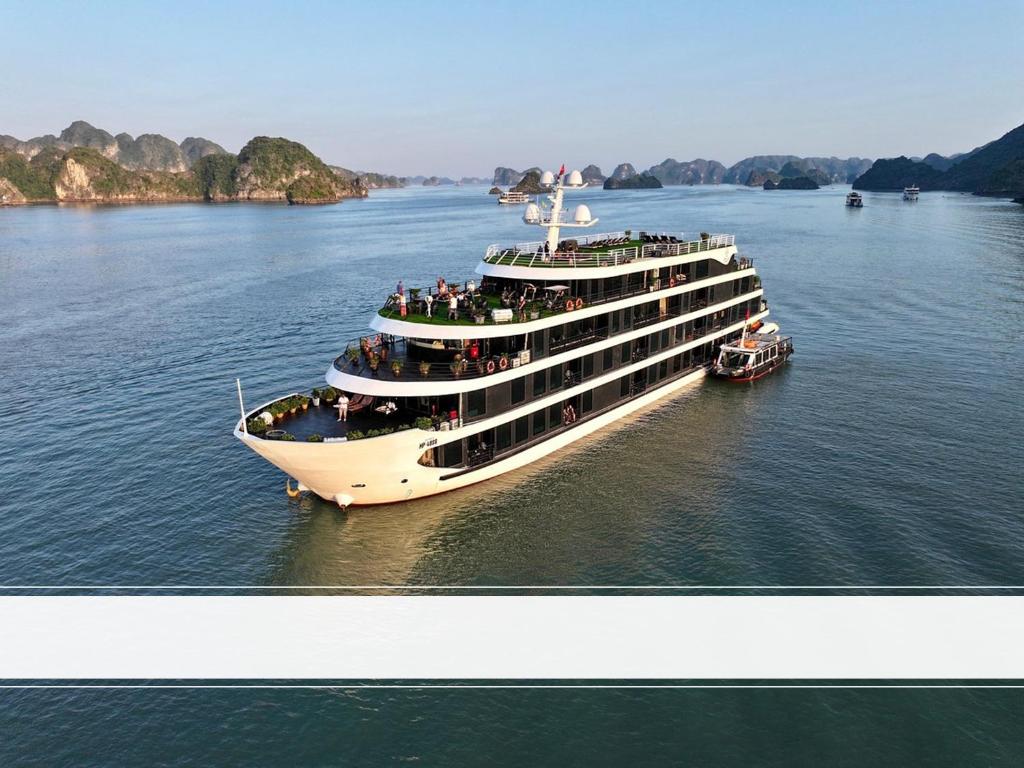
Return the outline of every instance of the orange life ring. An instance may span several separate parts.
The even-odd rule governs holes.
[[[503,356],[503,357],[499,358],[499,368],[503,371],[507,369],[509,364],[508,358]]]
[[[572,311],[574,308],[574,304],[572,300],[570,299],[569,298],[566,302],[565,307],[566,311]]]
[[[584,304],[582,297],[578,297],[575,302],[575,309],[579,310],[583,308]]]
[[[493,360],[488,360],[485,367],[488,374],[494,373],[495,369],[495,364]]]

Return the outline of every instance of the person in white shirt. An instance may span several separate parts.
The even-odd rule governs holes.
[[[347,417],[349,402],[349,400],[343,391],[339,397],[336,407],[338,408],[339,414],[338,422],[347,422]]]
[[[458,320],[458,299],[455,294],[451,294],[449,301],[449,305],[448,320]]]
[[[428,318],[432,317],[432,308],[433,300],[432,296],[428,293],[425,298],[426,314]]]

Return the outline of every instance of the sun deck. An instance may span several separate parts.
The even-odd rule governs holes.
[[[685,239],[683,235],[641,232],[635,239],[630,231],[581,237],[565,241],[553,252],[546,249],[544,241],[517,244],[513,247],[489,246],[484,257],[484,262],[490,265],[542,268],[586,268],[616,266],[644,259],[685,255],[734,245],[734,235],[714,235],[702,234],[699,239]]]
[[[392,413],[386,414],[374,409],[381,408],[388,398],[371,398],[367,406],[350,411],[347,421],[339,422],[337,409],[334,403],[329,404],[322,400],[319,406],[310,404],[306,410],[299,409],[295,414],[287,414],[268,428],[267,432],[262,434],[250,433],[265,439],[291,439],[284,436],[291,435],[296,441],[305,442],[312,436],[318,436],[326,441],[349,437],[350,433],[358,433],[357,437],[374,436],[370,433],[383,433],[412,428],[417,415],[405,412],[399,407]],[[250,424],[252,419],[265,409],[261,408],[249,415]]]

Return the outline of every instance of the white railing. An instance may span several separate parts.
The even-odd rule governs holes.
[[[497,265],[531,267],[535,266],[552,267],[586,267],[613,266],[645,258],[675,256],[732,246],[736,243],[733,235],[718,234],[696,240],[644,243],[641,247],[631,246],[612,248],[598,252],[572,251],[559,251],[547,254],[544,249],[545,241],[520,243],[511,248],[502,248],[495,243],[487,247],[484,258],[485,262]],[[627,239],[626,232],[614,232],[572,238],[582,247]],[[644,233],[658,237],[681,239],[680,237],[657,233]]]

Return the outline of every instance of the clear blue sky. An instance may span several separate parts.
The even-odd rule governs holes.
[[[176,140],[203,135],[236,152],[253,135],[281,135],[303,142],[327,161],[354,168],[405,174],[488,175],[494,167],[598,163],[607,172],[620,161],[646,167],[667,157],[717,159],[727,164],[752,154],[893,156],[967,150],[1024,123],[1024,1],[786,2],[572,2],[565,0],[503,2],[146,2],[67,3],[0,0],[0,132],[23,138],[58,132],[76,118],[117,133],[162,133]]]

